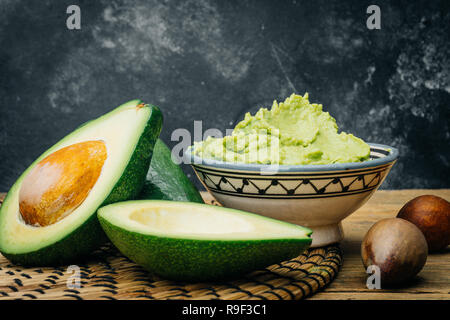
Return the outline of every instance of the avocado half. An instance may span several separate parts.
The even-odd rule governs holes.
[[[100,224],[111,241],[123,254],[147,270],[167,279],[186,281],[198,281],[226,279],[247,273],[297,256],[311,245],[311,230],[303,227],[254,214],[232,209],[196,203],[152,200],[137,200],[116,203],[100,208],[98,214]]]
[[[9,191],[0,209],[0,252],[12,262],[30,266],[57,265],[72,262],[76,259],[89,253],[107,240],[99,224],[95,213],[100,206],[137,197],[143,186],[150,162],[154,145],[160,133],[162,122],[162,115],[158,107],[142,103],[140,100],[133,100],[94,120],[88,122],[65,137],[45,152],[22,174]],[[58,211],[61,216],[52,221],[48,218]],[[39,193],[35,190],[40,188],[45,190]],[[58,196],[62,189],[66,192]],[[92,146],[88,151],[86,146]]]

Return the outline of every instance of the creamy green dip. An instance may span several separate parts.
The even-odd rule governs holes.
[[[280,104],[274,101],[272,109],[262,108],[253,116],[248,112],[244,119],[236,125],[231,135],[220,138],[209,137],[204,141],[195,143],[192,149],[194,154],[203,158],[220,160],[228,162],[270,164],[304,165],[311,164],[326,164],[364,161],[369,159],[370,147],[363,140],[345,132],[338,133],[338,127],[334,118],[327,112],[323,112],[321,104],[310,103],[307,92],[304,96],[293,94]]]

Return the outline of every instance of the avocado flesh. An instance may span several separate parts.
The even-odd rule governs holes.
[[[168,279],[187,281],[221,280],[234,277],[298,256],[311,245],[311,230],[300,226],[237,210],[197,203],[151,200],[138,200],[122,202],[103,207],[98,210],[100,224],[113,244],[126,256],[149,271]]]
[[[161,130],[162,116],[160,111],[156,106],[145,105],[139,100],[134,100],[124,104],[110,112],[81,126],[50,148],[35,161],[19,178],[9,191],[0,209],[0,252],[14,263],[33,266],[56,265],[72,262],[94,250],[107,239],[99,225],[95,213],[100,206],[137,197],[142,188],[149,166],[154,144]],[[19,193],[22,182],[30,170],[45,157],[60,149],[70,145],[89,140],[99,140],[105,143],[108,156],[102,168],[100,176],[81,205],[63,219],[53,224],[43,227],[30,226],[24,223],[19,212]]]
[[[143,189],[138,199],[159,200],[164,200],[183,201],[205,203],[199,192],[183,171],[180,166],[173,162],[171,156],[171,151],[162,140],[158,139],[155,145],[154,151],[151,163]]]

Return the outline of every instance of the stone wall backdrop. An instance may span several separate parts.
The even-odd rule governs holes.
[[[399,148],[401,157],[382,187],[386,189],[415,188],[450,188],[450,17],[448,0],[440,1],[337,1],[288,1],[256,0],[251,1],[161,0],[69,0],[0,0],[0,191],[7,191],[23,170],[40,154],[65,135],[87,120],[94,118],[131,99],[138,98],[161,107],[166,117],[162,137],[171,147],[177,143],[170,140],[172,131],[181,127],[193,131],[194,120],[203,120],[203,128],[231,129],[247,111],[255,112],[260,106],[269,106],[274,99],[282,100],[293,92],[300,93],[309,92],[311,101],[321,103],[337,120],[343,130],[353,133],[367,141],[387,144]],[[371,3],[381,7],[381,30],[368,30],[366,9]],[[66,7],[76,3],[81,9],[81,30],[68,30]],[[190,168],[184,167],[193,179]]]

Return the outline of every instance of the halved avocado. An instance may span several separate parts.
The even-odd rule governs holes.
[[[151,162],[150,168],[147,174],[147,178],[141,193],[138,198],[146,200],[165,200],[182,201],[204,203],[203,199],[198,190],[185,174],[179,165],[173,162],[172,159],[171,151],[162,140],[158,139],[155,145],[154,152]]]
[[[154,145],[160,133],[162,122],[162,114],[157,107],[143,103],[139,100],[133,100],[96,119],[83,125],[57,143],[43,154],[22,174],[9,191],[0,209],[0,252],[12,262],[27,265],[55,265],[72,262],[76,259],[89,253],[107,239],[99,224],[95,213],[100,206],[137,197],[142,188],[150,162]]]
[[[151,200],[138,200],[116,203],[100,208],[98,214],[100,224],[113,244],[126,256],[149,271],[168,279],[187,281],[198,281],[223,279],[241,275],[297,256],[311,245],[311,230],[303,227],[242,211],[197,203]]]

